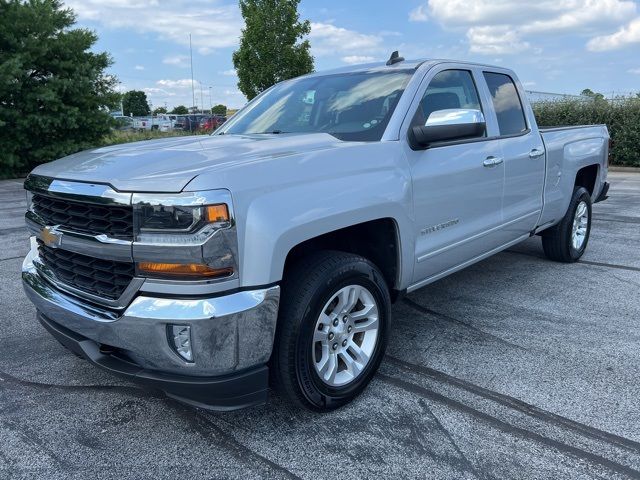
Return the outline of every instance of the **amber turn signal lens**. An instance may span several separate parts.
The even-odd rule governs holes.
[[[209,278],[216,277],[225,277],[233,274],[233,268],[213,268],[203,264],[183,264],[167,263],[141,262],[138,265],[138,269],[141,273],[156,276],[185,277],[205,277]]]
[[[220,204],[216,205],[206,206],[206,211],[207,221],[212,223],[215,222],[229,222],[229,215],[228,208],[226,204]]]

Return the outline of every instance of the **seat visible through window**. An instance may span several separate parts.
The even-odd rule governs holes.
[[[422,105],[425,119],[429,118],[430,114],[436,111],[448,109],[454,109],[461,108],[459,97],[455,93],[447,92],[441,92],[437,93],[429,93],[423,98]]]

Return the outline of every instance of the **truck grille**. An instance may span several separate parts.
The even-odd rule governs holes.
[[[134,276],[134,263],[118,262],[95,258],[65,250],[49,248],[38,240],[38,247],[40,260],[53,274],[57,280],[69,286],[90,294],[114,300],[120,297],[131,281]]]
[[[104,234],[113,238],[128,240],[133,240],[133,212],[131,207],[85,203],[50,197],[34,193],[32,200],[33,211],[44,220],[47,225],[61,225],[68,229],[93,235]]]

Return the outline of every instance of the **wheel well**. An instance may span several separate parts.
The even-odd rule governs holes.
[[[385,218],[359,224],[330,232],[308,240],[294,247],[288,254],[285,262],[284,271],[285,276],[288,268],[303,257],[313,252],[321,250],[336,250],[356,254],[368,259],[380,269],[389,288],[393,292],[398,280],[399,264],[399,248],[396,222],[390,218]]]
[[[575,186],[580,186],[586,188],[593,197],[595,185],[598,173],[598,165],[594,164],[586,167],[584,167],[577,172],[575,183]]]

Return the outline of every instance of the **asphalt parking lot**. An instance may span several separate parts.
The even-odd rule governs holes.
[[[466,478],[640,478],[640,173],[610,173],[611,188],[609,201],[595,205],[591,241],[582,262],[567,266],[545,260],[537,237],[412,294],[394,306],[394,333],[378,377],[357,401],[345,408],[323,416],[294,410],[273,394],[268,405],[232,413],[211,413],[190,408],[101,371],[66,351],[36,322],[34,309],[23,293],[18,273],[28,243],[22,217],[25,205],[21,181],[0,181],[0,466],[0,479],[149,478]]]

